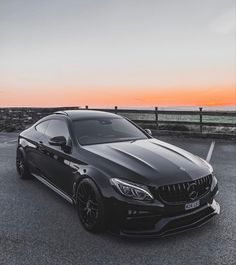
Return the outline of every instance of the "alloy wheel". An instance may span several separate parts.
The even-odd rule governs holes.
[[[86,228],[90,230],[91,229],[96,225],[98,220],[99,214],[99,204],[96,197],[96,194],[92,186],[87,182],[83,182],[79,185],[77,193],[77,203],[78,211],[81,221]]]

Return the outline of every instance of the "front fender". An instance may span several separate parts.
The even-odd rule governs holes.
[[[85,178],[89,178],[93,180],[93,181],[96,185],[101,193],[102,196],[105,197],[109,197],[110,192],[109,191],[111,187],[109,180],[110,177],[104,172],[103,172],[95,167],[87,165],[88,166],[83,166],[78,169],[73,187],[73,195],[74,199],[76,197],[76,193],[79,183]]]

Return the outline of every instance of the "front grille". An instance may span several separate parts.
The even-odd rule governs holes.
[[[176,204],[190,202],[196,200],[200,198],[209,192],[212,180],[212,175],[208,175],[204,177],[193,181],[174,184],[170,185],[160,186],[157,190],[157,197],[164,202],[171,204]]]

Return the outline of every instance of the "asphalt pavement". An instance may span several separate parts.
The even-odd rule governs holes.
[[[123,239],[107,233],[94,235],[85,231],[81,225],[74,207],[62,198],[35,179],[24,181],[18,178],[15,167],[16,133],[0,133],[0,265],[13,265],[78,264],[106,264],[133,264],[137,265],[146,264],[164,265],[169,264],[181,265],[204,264],[210,265],[217,264],[236,264],[236,142],[228,140],[216,140],[210,158],[219,182],[219,192],[217,199],[221,206],[221,214],[202,227],[176,235],[157,239]],[[198,139],[178,137],[162,137],[158,139],[172,143],[204,158],[209,157],[209,151],[212,145],[212,139]]]

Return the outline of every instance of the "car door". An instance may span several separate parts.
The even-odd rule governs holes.
[[[69,144],[70,140],[70,135],[68,127],[66,120],[58,119],[51,119],[47,128],[45,132],[44,140],[40,142],[43,149],[44,154],[42,164],[42,168],[41,170],[45,178],[51,182],[55,186],[70,196],[74,195],[73,194],[73,172],[72,174],[73,169],[68,165],[71,160],[72,153],[66,151],[60,146],[55,146],[50,144],[50,139],[54,137],[64,136]]]

